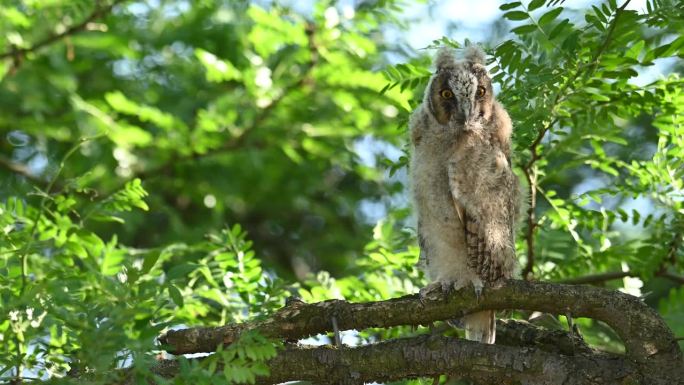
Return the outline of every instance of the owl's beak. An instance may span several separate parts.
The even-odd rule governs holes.
[[[470,101],[466,99],[462,99],[458,105],[460,110],[460,117],[462,117],[463,121],[463,122],[468,123],[471,115],[471,105]]]
[[[466,101],[463,103],[461,103],[462,114],[466,123],[469,119],[471,110],[470,102]]]

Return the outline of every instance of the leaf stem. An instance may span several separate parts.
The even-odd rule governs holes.
[[[21,252],[21,275],[22,283],[20,293],[22,295],[24,294],[27,286],[28,266],[28,256],[37,232],[39,223],[46,210],[47,201],[57,180],[63,171],[66,162],[80,146],[89,141],[97,139],[105,135],[103,134],[100,134],[90,137],[81,138],[78,143],[71,147],[64,156],[60,162],[58,170],[51,180],[41,198],[38,214],[33,223],[29,238]]]

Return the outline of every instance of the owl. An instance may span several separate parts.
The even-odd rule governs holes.
[[[514,229],[519,210],[519,181],[511,167],[511,121],[506,111],[495,99],[490,78],[486,69],[484,53],[478,47],[468,47],[462,60],[457,60],[452,50],[442,49],[434,60],[435,71],[430,79],[422,102],[412,114],[409,122],[411,139],[410,183],[417,220],[417,228],[421,262],[433,284],[449,290],[472,285],[479,299],[485,284],[494,285],[512,277],[517,269],[514,238]],[[468,339],[488,343],[495,342],[495,311],[484,311],[468,315],[461,320]]]

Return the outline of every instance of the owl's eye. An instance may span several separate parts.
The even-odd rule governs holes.
[[[447,99],[449,99],[453,97],[454,96],[451,90],[445,89],[440,92],[441,97]]]
[[[481,86],[480,85],[477,89],[476,94],[477,97],[482,97],[484,96],[486,91],[485,87]]]

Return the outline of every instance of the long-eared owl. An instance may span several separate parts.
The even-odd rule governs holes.
[[[457,60],[452,50],[442,49],[434,60],[435,72],[431,77],[422,102],[413,113],[409,122],[412,147],[410,174],[421,256],[429,277],[435,284],[458,289],[472,284],[479,297],[485,283],[491,285],[512,278],[517,268],[514,239],[515,225],[519,210],[519,182],[512,170],[510,141],[512,126],[508,113],[495,99],[490,77],[485,67],[484,53],[477,47],[468,47],[463,60]],[[468,315],[462,320],[468,339],[493,344],[495,339],[495,311],[484,311]]]

